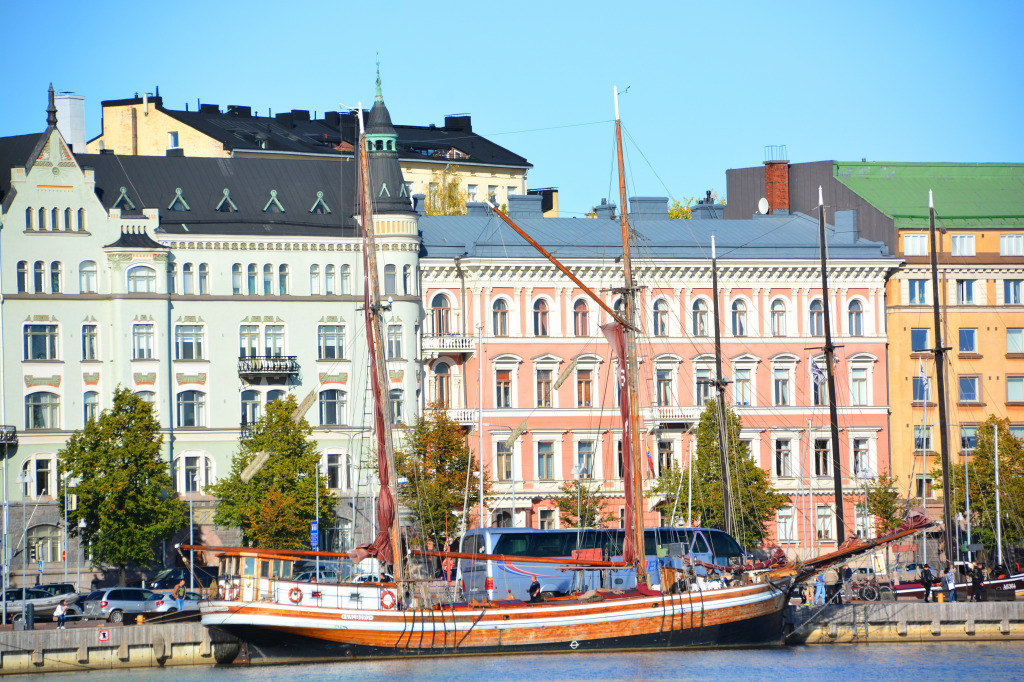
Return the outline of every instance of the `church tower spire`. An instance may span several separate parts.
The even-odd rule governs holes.
[[[57,109],[55,105],[55,91],[52,82],[49,87],[48,96],[48,105],[46,110],[47,114],[47,123],[48,127],[55,127],[57,124]]]
[[[383,98],[382,93],[379,63],[378,58],[375,102],[367,117],[367,122],[365,131],[375,213],[408,213],[412,210],[410,197],[404,181],[398,156],[398,136]]]

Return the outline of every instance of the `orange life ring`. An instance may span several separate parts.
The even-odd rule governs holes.
[[[394,608],[396,601],[396,596],[393,591],[386,589],[381,592],[380,603],[382,608],[386,610]]]
[[[302,591],[297,587],[293,587],[289,592],[289,598],[292,603],[297,604],[301,601],[302,597]]]
[[[234,601],[239,600],[241,593],[241,586],[236,584],[229,586],[227,591],[228,599]]]

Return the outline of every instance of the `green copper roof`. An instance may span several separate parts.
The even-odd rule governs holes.
[[[893,218],[897,229],[924,229],[928,223],[928,190],[933,191],[938,226],[950,228],[987,228],[1024,227],[1024,164],[902,163],[836,162],[833,169],[835,178],[887,216]]]

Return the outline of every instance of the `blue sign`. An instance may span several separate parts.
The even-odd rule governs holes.
[[[44,572],[44,562],[43,560],[39,560],[39,572],[42,573]]]
[[[318,537],[318,521],[312,521],[310,525],[310,538],[311,548],[313,551],[317,551],[319,546]]]

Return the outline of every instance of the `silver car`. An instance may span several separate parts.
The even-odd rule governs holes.
[[[149,590],[140,588],[116,587],[93,591],[81,604],[83,608],[83,619],[102,619],[114,623],[122,623],[126,615],[131,616],[152,612],[160,595]]]
[[[68,600],[68,618],[75,618],[78,613],[78,607],[74,605],[73,600],[66,595],[54,595],[48,591],[36,588],[11,588],[4,593],[4,600],[6,604],[8,622],[20,622],[23,618],[23,613],[27,604],[33,604],[36,620],[51,620],[54,612],[62,599]]]
[[[154,604],[153,611],[159,613],[172,613],[178,611],[177,601],[173,596],[171,592],[164,594],[158,594]],[[183,602],[182,611],[199,610],[199,601],[204,598],[203,595],[197,592],[187,591]]]

